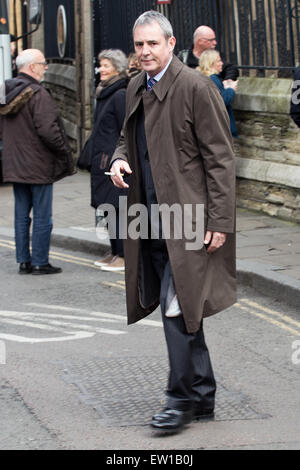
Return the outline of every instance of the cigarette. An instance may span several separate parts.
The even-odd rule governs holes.
[[[108,176],[115,176],[117,175],[113,172],[105,172],[104,174]],[[124,175],[124,173],[121,173],[122,178]]]

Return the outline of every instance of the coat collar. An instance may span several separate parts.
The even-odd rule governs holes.
[[[128,81],[127,78],[123,77],[118,77],[116,80],[112,81],[109,85],[104,87],[99,84],[96,91],[96,98],[98,101],[104,99],[113,94],[118,90],[123,88],[127,88]]]
[[[16,78],[18,79],[27,80],[29,82],[37,84],[41,84],[41,83],[31,76],[23,72],[20,72]]]
[[[159,81],[154,87],[152,91],[153,91],[160,102],[163,101],[169,89],[184,66],[184,64],[174,55],[173,58],[167,70],[163,76]],[[141,96],[141,92],[146,89],[146,72],[142,72],[136,77],[135,90],[135,95]]]

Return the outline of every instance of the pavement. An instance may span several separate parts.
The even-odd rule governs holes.
[[[237,208],[237,266],[238,282],[253,287],[258,291],[296,307],[300,307],[300,225],[282,220],[259,213]],[[90,205],[90,181],[88,172],[79,171],[76,175],[64,179],[54,185],[54,197],[53,210],[54,228],[52,234],[52,245],[70,250],[85,252],[95,256],[95,260],[109,249],[109,241],[106,234],[95,230],[95,211]],[[12,185],[0,185],[0,239],[14,238],[13,222],[14,214],[14,202]]]

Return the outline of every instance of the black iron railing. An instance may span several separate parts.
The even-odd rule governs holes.
[[[169,18],[173,26],[177,42],[177,51],[191,47],[194,30],[201,24],[209,25],[215,30],[218,42],[217,47],[225,61],[237,64],[243,74],[290,76],[294,67],[300,62],[300,0],[172,0],[172,4],[159,6],[156,0],[94,0],[95,54],[106,47],[117,47],[123,49],[127,53],[133,50],[133,46],[131,30],[137,16],[146,10],[152,9],[159,10]]]

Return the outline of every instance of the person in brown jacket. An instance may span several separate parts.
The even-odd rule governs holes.
[[[16,257],[20,274],[32,274],[36,275],[61,273],[62,269],[49,264],[49,251],[52,226],[52,213],[53,183],[66,176],[74,173],[74,164],[71,150],[52,98],[47,90],[40,84],[47,68],[47,63],[42,52],[35,49],[27,49],[20,53],[16,60],[16,64],[19,72],[18,77],[5,81],[6,101],[0,107],[1,124],[0,131],[3,142],[2,162],[3,166],[3,181],[13,183],[15,203],[15,227]],[[30,254],[29,236],[31,220],[30,215],[32,209],[33,211],[32,249]]]
[[[135,49],[143,69],[139,75],[131,80],[127,89],[126,112],[122,137],[111,161],[111,177],[114,184],[119,187],[128,188],[128,212],[138,204],[147,206],[150,222],[158,204],[161,209],[176,207],[185,211],[192,206],[194,214],[191,221],[195,230],[194,237],[201,236],[201,244],[189,245],[190,237],[187,231],[179,237],[171,234],[166,236],[163,213],[161,218],[162,230],[157,230],[155,237],[130,237],[132,210],[128,219],[127,237],[124,241],[127,313],[129,324],[139,321],[155,310],[160,303],[169,357],[170,368],[166,409],[152,417],[152,425],[157,431],[176,432],[193,420],[214,418],[216,384],[203,332],[203,318],[221,311],[230,306],[236,301],[235,239],[235,163],[228,115],[222,98],[218,90],[210,79],[184,65],[173,53],[176,40],[173,35],[172,26],[166,18],[158,12],[150,11],[143,14],[137,19],[133,31]],[[197,224],[203,220],[203,230],[197,230]],[[128,185],[123,178],[125,173],[130,175]],[[204,211],[197,217],[197,209],[200,205]]]

